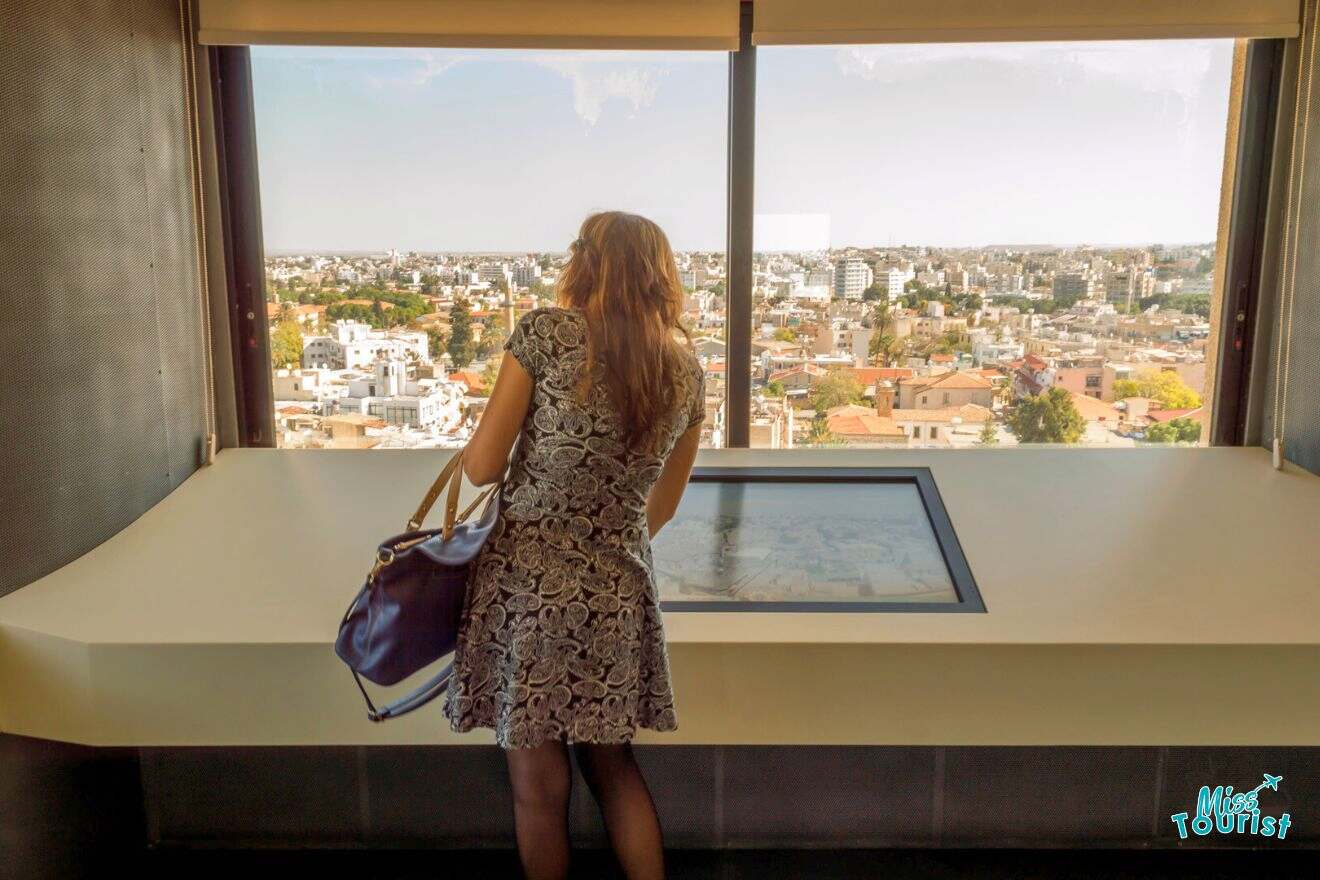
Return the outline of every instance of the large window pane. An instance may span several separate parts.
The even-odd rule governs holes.
[[[727,55],[713,52],[556,52],[255,48],[252,55],[278,435],[281,447],[371,447],[460,446],[479,418],[511,320],[528,309],[553,302],[553,283],[582,219],[593,210],[622,209],[647,215],[667,230],[690,292],[688,319],[710,372],[706,446],[722,443]]]
[[[1206,356],[1214,356],[1209,322],[1234,43],[1215,41],[776,47],[758,51],[752,446],[967,447],[1047,442],[1113,447],[1206,439]]]

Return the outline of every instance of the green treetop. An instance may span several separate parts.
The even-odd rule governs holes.
[[[1175,372],[1156,369],[1143,369],[1132,379],[1120,379],[1114,383],[1114,397],[1119,400],[1131,397],[1143,397],[1159,401],[1165,409],[1191,409],[1201,406],[1202,401],[1199,395],[1183,381],[1180,375]]]
[[[1074,404],[1068,391],[1060,387],[1052,387],[1042,394],[1025,397],[1017,405],[1007,420],[1007,425],[1021,443],[1077,443],[1085,430],[1085,422]]]
[[[467,299],[457,296],[450,311],[450,335],[447,345],[447,351],[451,358],[455,369],[462,369],[469,365],[475,356],[475,346],[473,337],[471,311]]]
[[[816,384],[811,395],[812,408],[820,414],[831,408],[847,404],[861,402],[865,388],[856,378],[840,369],[834,368]]]

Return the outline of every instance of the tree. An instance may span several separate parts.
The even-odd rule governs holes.
[[[894,317],[891,311],[889,302],[887,297],[877,303],[871,314],[871,326],[877,334],[884,334],[892,331],[894,324]]]
[[[786,393],[784,387],[780,381],[776,380],[771,380],[765,387],[764,393],[766,397],[775,398],[784,398]]]
[[[428,327],[426,331],[428,338],[428,350],[429,354],[433,359],[439,357],[445,349],[446,343],[446,336],[439,330],[433,327]]]
[[[1077,443],[1085,430],[1085,423],[1072,401],[1070,392],[1058,386],[1050,388],[1043,394],[1029,396],[1022,399],[1007,419],[1007,426],[1021,443]]]
[[[978,436],[978,445],[983,446],[989,446],[998,444],[997,432],[993,420],[988,419],[983,422],[981,430]]]
[[[1145,430],[1145,440],[1154,443],[1198,443],[1201,435],[1201,424],[1193,419],[1181,417],[1173,419],[1166,423],[1152,425]]]
[[[503,321],[493,320],[484,324],[484,327],[480,342],[476,345],[476,357],[488,358],[499,353],[508,335],[504,328]]]
[[[328,306],[325,314],[328,321],[347,320],[354,320],[369,324],[374,327],[378,327],[378,317],[371,307],[359,303],[337,302]]]
[[[303,350],[303,340],[301,331],[296,321],[286,320],[277,323],[271,333],[270,352],[273,367],[277,369],[296,366],[300,364]]]
[[[892,366],[901,350],[901,345],[892,334],[873,331],[868,344],[868,355],[872,361],[883,367]]]
[[[489,396],[498,378],[501,362],[501,360],[492,358],[487,362],[482,374],[482,379],[483,387],[479,395],[485,397]]]
[[[884,299],[887,300],[888,296],[888,287],[882,288],[877,284],[873,283],[863,291],[862,298],[863,302],[870,302]]]
[[[813,419],[806,441],[807,446],[824,446],[828,447],[844,445],[844,441],[829,429],[827,417],[822,411],[818,411]]]
[[[837,368],[831,370],[817,383],[812,392],[811,400],[813,409],[820,413],[837,406],[861,402],[865,388],[853,375]]]
[[[450,335],[447,345],[447,350],[455,369],[461,369],[470,364],[475,355],[475,347],[473,337],[471,312],[467,299],[460,297],[456,297],[450,311]]]
[[[1120,379],[1114,383],[1114,397],[1119,400],[1131,397],[1142,397],[1157,400],[1165,409],[1193,409],[1201,406],[1202,401],[1199,395],[1184,382],[1180,375],[1175,372],[1150,368],[1139,371],[1134,379]]]
[[[796,341],[796,334],[789,328],[784,327],[776,329],[772,337],[777,340],[791,343]]]

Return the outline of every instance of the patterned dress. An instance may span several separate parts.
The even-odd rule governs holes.
[[[677,438],[704,416],[704,372],[694,356],[681,401],[651,451],[630,453],[622,446],[619,415],[605,394],[594,395],[585,407],[576,401],[575,384],[585,363],[586,327],[582,312],[549,306],[523,315],[505,345],[534,380],[531,401],[502,492],[500,518],[477,559],[465,603],[454,660],[455,672],[443,708],[453,731],[492,727],[502,748],[534,747],[550,737],[570,742],[629,743],[639,726],[660,731],[675,730],[677,722],[646,519],[646,498]]]

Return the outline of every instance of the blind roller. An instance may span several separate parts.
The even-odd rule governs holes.
[[[755,0],[753,44],[768,45],[859,43],[1013,41],[1241,37],[1246,38],[1293,37],[1299,35],[1300,0],[810,0]]]
[[[363,46],[613,49],[691,49],[734,50],[738,48],[738,0],[373,0],[199,0],[198,41],[204,44],[251,45],[261,44]]]

